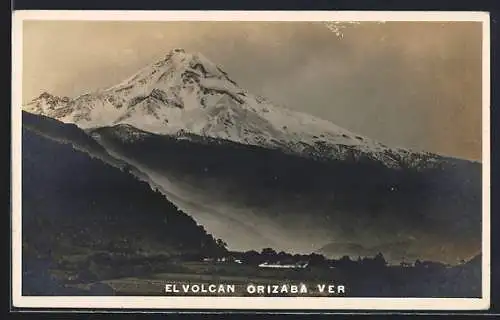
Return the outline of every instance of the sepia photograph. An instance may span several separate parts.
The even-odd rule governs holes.
[[[248,12],[20,11],[13,14],[12,188],[12,274],[15,307],[189,309],[447,309],[488,309],[490,284],[489,249],[489,15],[477,12]]]

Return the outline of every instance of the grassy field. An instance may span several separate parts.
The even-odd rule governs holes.
[[[321,280],[316,273],[310,270],[299,270],[265,269],[254,266],[231,264],[223,264],[196,262],[186,262],[181,265],[186,272],[166,272],[149,275],[112,279],[89,283],[78,283],[71,285],[84,290],[89,290],[98,283],[108,285],[116,295],[189,295],[194,296],[198,295],[209,296],[253,296],[257,295],[268,296],[286,296],[291,295],[314,296],[329,296],[344,295],[344,293],[325,292],[321,293],[318,289],[317,284],[335,285],[344,283],[332,280],[335,272],[329,269],[329,276],[324,275]],[[201,292],[183,291],[183,285],[197,285],[208,290],[208,285],[216,285],[218,291],[221,284],[225,289],[228,285],[234,287],[234,292]],[[165,285],[168,284],[181,292],[166,292]],[[259,292],[257,286],[265,286],[263,292]],[[292,292],[292,286],[296,288],[297,292]],[[249,290],[247,290],[249,285],[255,286]],[[304,286],[308,292],[302,291]]]
[[[235,263],[225,263],[190,261],[176,261],[158,258],[150,261],[153,267],[145,268],[144,259],[126,259],[110,263],[95,261],[88,263],[80,261],[82,257],[78,256],[70,263],[64,263],[49,271],[64,287],[79,290],[85,295],[110,295],[159,296],[178,295],[187,296],[191,295],[206,296],[216,295],[227,296],[317,296],[380,297],[480,297],[480,270],[461,267],[432,269],[394,266],[377,268],[368,267],[346,268],[310,267],[303,269],[275,269]],[[210,292],[209,285],[232,285],[235,291],[220,291]],[[335,286],[331,292],[318,292],[318,284],[331,285]],[[251,292],[248,291],[250,285],[256,286],[266,286],[266,290],[260,292],[256,289]],[[293,285],[300,287],[301,283],[307,287],[306,292],[291,290]],[[187,285],[198,286],[195,292],[182,288]],[[344,292],[338,292],[337,285],[344,285]],[[281,291],[283,284],[288,285],[287,290]],[[166,285],[170,285],[171,290],[167,290]],[[271,291],[267,291],[267,286],[271,286]],[[174,292],[173,287],[177,288],[178,292]],[[199,288],[205,286],[205,291]]]
[[[322,283],[318,283],[295,281],[274,280],[269,278],[252,278],[232,276],[216,276],[193,274],[157,274],[150,279],[138,278],[127,278],[104,281],[100,282],[110,286],[113,290],[115,295],[152,296],[164,295],[169,296],[243,296],[295,296],[299,295],[304,296],[342,296],[343,294],[328,293],[326,292],[322,293],[318,291],[317,285]],[[186,292],[182,290],[183,285],[204,287],[207,292],[193,292],[189,290]],[[180,292],[165,292],[165,284],[171,285],[171,288],[175,286]],[[224,288],[215,290],[223,290],[223,292],[208,292],[208,285],[215,285],[214,288]],[[89,290],[93,284],[75,285],[81,289]],[[301,283],[307,289],[307,293],[300,293]],[[263,292],[258,292],[257,287],[263,285]],[[291,291],[292,286],[295,286],[296,292]],[[233,286],[234,292],[227,288]],[[253,286],[249,292],[247,286]],[[285,284],[285,291],[282,290]],[[325,284],[330,284],[330,282],[325,282]]]

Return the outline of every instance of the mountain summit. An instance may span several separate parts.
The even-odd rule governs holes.
[[[164,58],[142,69],[117,85],[73,98],[59,97],[44,93],[23,107],[25,111],[51,117],[66,123],[73,123],[84,129],[94,128],[126,124],[147,132],[164,135],[178,135],[190,134],[227,140],[239,143],[282,150],[286,152],[318,158],[339,159],[359,158],[366,157],[392,167],[428,165],[434,161],[428,154],[422,153],[416,154],[404,149],[391,149],[380,143],[353,133],[332,123],[307,114],[293,111],[273,104],[265,98],[254,95],[241,88],[221,68],[199,53],[188,53],[182,49],[173,49],[166,54]]]

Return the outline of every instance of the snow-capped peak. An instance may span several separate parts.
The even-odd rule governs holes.
[[[208,78],[223,79],[228,81],[232,81],[223,70],[199,53],[187,53],[184,49],[178,48],[170,51],[160,60],[142,69],[126,80],[104,91],[115,90],[125,88],[131,85],[136,86],[146,86],[149,90],[151,86],[173,85],[177,85],[183,82],[186,83],[200,77]]]
[[[398,165],[399,160],[387,155],[388,148],[377,142],[344,129],[332,123],[304,113],[297,112],[274,105],[267,99],[253,95],[239,87],[222,69],[200,53],[189,53],[182,49],[178,48],[170,51],[161,59],[147,66],[117,85],[91,93],[84,94],[73,99],[56,97],[46,93],[23,107],[26,111],[49,116],[64,122],[74,123],[83,129],[127,124],[147,132],[178,136],[179,132],[224,139],[235,142],[273,148],[278,148],[291,152],[341,158],[353,153],[370,153],[372,158],[379,159],[389,166]]]

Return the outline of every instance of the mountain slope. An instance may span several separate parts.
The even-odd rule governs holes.
[[[440,167],[423,171],[414,169],[396,170],[376,162],[342,161],[318,161],[265,148],[234,143],[223,140],[188,135],[182,139],[148,133],[125,125],[89,130],[90,134],[109,151],[147,174],[174,203],[191,214],[210,231],[227,240],[232,249],[252,249],[270,246],[280,250],[303,252],[314,251],[332,242],[352,242],[365,246],[381,246],[401,252],[401,242],[407,244],[408,255],[454,263],[477,253],[481,245],[481,167],[471,162],[456,160],[443,163]]]
[[[395,260],[410,257],[454,263],[477,254],[481,247],[481,163],[388,147],[340,128],[332,123],[285,109],[243,90],[218,67],[199,54],[190,54],[180,50],[172,50],[164,59],[146,67],[118,85],[70,99],[44,94],[22,108],[26,111],[47,116],[68,123],[74,123],[96,141],[114,161],[126,164],[141,174],[140,178],[156,188],[178,207],[191,215],[211,233],[226,240],[231,249],[242,250],[270,247],[280,250],[307,253],[329,247],[335,249],[324,253],[334,256],[353,255],[353,248],[361,252],[384,248],[385,254]]]
[[[175,49],[168,53],[165,58],[144,68],[128,79],[117,85],[71,99],[67,97],[59,97],[44,93],[23,107],[25,111],[48,116],[66,123],[74,123],[83,128],[93,128],[121,124],[128,124],[150,133],[173,135],[187,133],[228,140],[240,143],[279,149],[283,151],[315,158],[338,159],[347,159],[351,157],[370,159],[391,167],[409,167],[434,166],[439,159],[427,153],[413,153],[408,150],[391,148],[373,140],[348,131],[330,122],[305,114],[274,105],[264,98],[252,94],[242,89],[219,67],[200,54],[187,53],[181,49]]]

